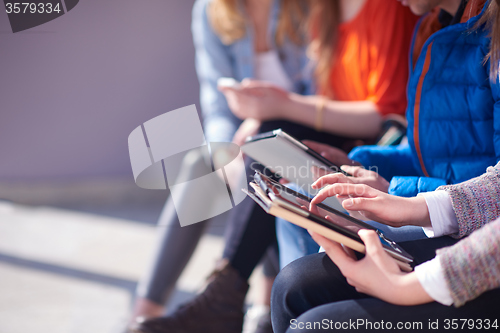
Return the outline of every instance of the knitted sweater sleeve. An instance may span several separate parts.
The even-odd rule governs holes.
[[[474,232],[468,237],[462,240],[453,246],[441,249],[437,251],[437,256],[443,268],[446,282],[450,290],[455,306],[458,307],[489,290],[500,287],[500,219],[497,219],[480,229]]]
[[[500,216],[500,162],[496,166],[488,168],[486,173],[478,177],[456,185],[448,185],[439,187],[438,190],[443,190],[447,191],[451,198],[453,209],[457,217],[459,228],[458,234],[452,236],[459,238],[463,237],[482,227],[487,223],[494,220]]]

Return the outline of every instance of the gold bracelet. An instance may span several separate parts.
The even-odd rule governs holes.
[[[321,132],[323,128],[323,116],[326,99],[321,97],[320,98],[316,104],[316,111],[315,126],[315,130],[319,132]]]

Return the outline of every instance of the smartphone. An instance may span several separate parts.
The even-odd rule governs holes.
[[[239,82],[233,78],[227,77],[222,77],[217,80],[217,86],[220,87],[225,87],[236,88],[240,86],[240,82]]]

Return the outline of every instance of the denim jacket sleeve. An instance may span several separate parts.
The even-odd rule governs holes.
[[[229,108],[224,95],[217,88],[217,80],[222,77],[235,77],[234,68],[229,46],[223,44],[211,27],[207,14],[207,10],[210,0],[197,0],[193,8],[192,17],[192,31],[196,55],[196,69],[200,85],[200,97],[201,109],[205,134],[207,141],[218,142],[227,142],[231,141],[241,121],[233,115]]]

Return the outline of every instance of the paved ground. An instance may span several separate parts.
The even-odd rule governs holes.
[[[0,201],[0,333],[118,333],[128,313],[137,281],[147,265],[153,248],[156,227],[152,224],[140,223],[125,219],[44,206],[23,206]],[[221,234],[224,225],[219,222],[212,227],[212,231],[203,237],[192,260],[179,281],[178,289],[172,300],[171,307],[188,298],[202,285],[204,278],[211,270],[215,261],[220,255],[223,245]],[[250,279],[254,286],[249,295],[250,303],[259,291],[258,272]]]

